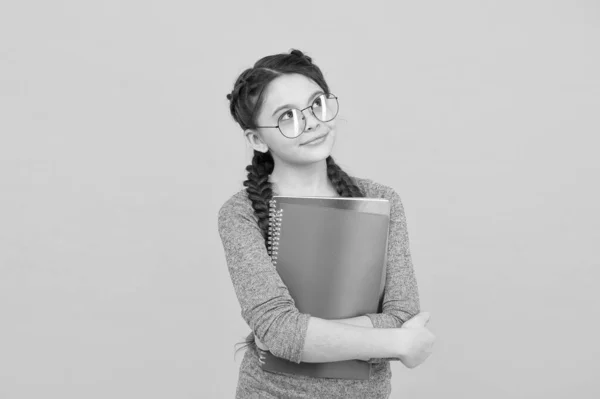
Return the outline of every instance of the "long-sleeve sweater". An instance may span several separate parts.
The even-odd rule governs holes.
[[[241,307],[241,315],[257,338],[267,346],[273,355],[297,363],[301,362],[310,315],[300,312],[272,262],[245,187],[230,197],[221,207],[218,213],[218,229],[225,253],[226,262],[236,295]],[[389,398],[391,391],[391,376],[390,361],[394,358],[370,359],[372,374],[369,380],[350,380],[308,377],[263,371],[260,366],[258,354],[255,348],[250,347],[245,353],[240,367],[236,398]],[[394,189],[367,178],[350,177],[369,198],[387,198],[391,203],[385,287],[381,313],[366,314],[370,319],[374,328],[397,328],[420,311],[418,290],[410,252],[406,218],[400,197]]]

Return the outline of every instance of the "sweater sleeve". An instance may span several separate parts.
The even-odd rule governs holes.
[[[292,297],[276,270],[267,251],[262,233],[256,221],[241,204],[229,201],[220,208],[218,215],[218,228],[225,254],[226,261],[235,292],[241,307],[241,315],[258,339],[267,345],[273,355],[300,364],[308,326],[310,315],[299,312]]]
[[[382,313],[372,313],[366,314],[371,320],[374,328],[400,328],[402,324],[420,312],[420,304],[417,283],[413,267],[409,244],[406,218],[400,196],[392,188],[389,197],[391,206],[390,213],[390,222],[388,242],[388,249],[386,271],[386,278],[382,308]],[[378,363],[388,360],[399,360],[399,358],[375,358],[369,359],[369,363]]]

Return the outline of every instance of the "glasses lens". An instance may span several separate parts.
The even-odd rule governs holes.
[[[323,94],[316,99],[311,107],[316,118],[324,122],[330,121],[334,119],[337,114],[339,109],[339,105],[336,97],[332,94]]]
[[[279,127],[281,131],[285,136],[290,138],[294,138],[298,136],[304,131],[305,125],[305,118],[301,111],[297,109],[290,109],[281,116],[279,120]]]

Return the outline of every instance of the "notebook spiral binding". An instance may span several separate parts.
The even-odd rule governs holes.
[[[275,199],[272,199],[268,202],[270,203],[269,218],[268,241],[268,253],[271,258],[273,264],[276,265],[277,263],[278,248],[279,242],[279,237],[281,230],[281,225],[283,214],[283,209],[277,210],[277,203]]]

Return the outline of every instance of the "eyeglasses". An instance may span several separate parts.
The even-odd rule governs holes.
[[[323,94],[316,98],[311,105],[301,110],[294,108],[289,109],[279,117],[277,126],[256,126],[259,128],[278,128],[283,136],[291,139],[300,136],[304,131],[306,127],[306,119],[303,113],[306,109],[310,109],[315,118],[323,122],[327,122],[332,120],[337,116],[339,109],[339,104],[338,99],[335,95],[331,94]]]

